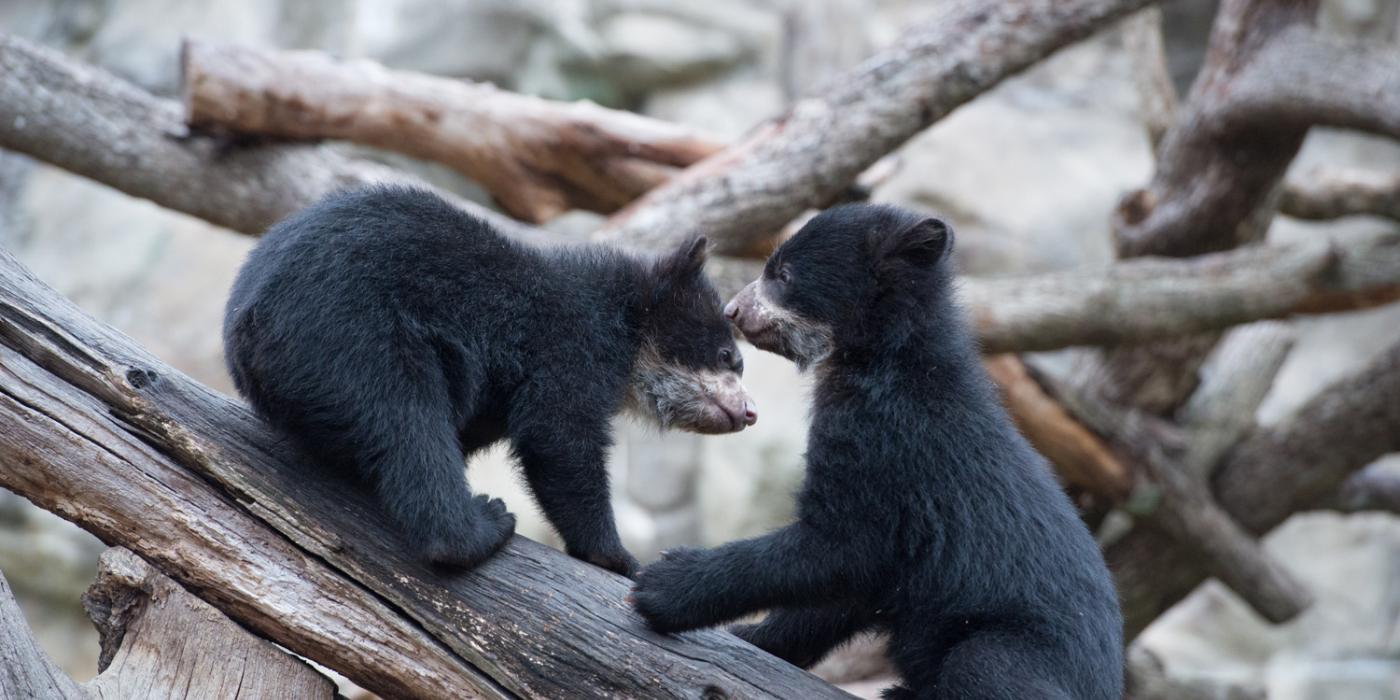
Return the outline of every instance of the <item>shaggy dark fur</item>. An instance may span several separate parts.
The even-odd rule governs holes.
[[[814,219],[771,257],[761,279],[740,293],[726,311],[757,346],[816,367],[815,404],[796,523],[771,534],[709,550],[675,550],[641,571],[632,600],[653,629],[671,632],[712,625],[767,608],[766,620],[734,629],[741,637],[798,665],[809,666],[862,629],[883,629],[891,633],[890,654],[905,683],[889,697],[1118,700],[1122,685],[1121,620],[1114,588],[1096,544],[1039,456],[1014,428],[982,368],[970,331],[952,296],[948,258],[953,234],[943,223],[889,207],[854,205],[830,210]]]
[[[714,291],[702,272],[705,250],[702,238],[659,260],[632,257],[611,249],[583,246],[541,251],[514,243],[430,193],[408,189],[372,188],[334,195],[273,227],[254,250],[237,278],[227,308],[224,332],[228,365],[238,389],[258,412],[323,464],[350,471],[372,484],[387,510],[426,558],[436,563],[472,567],[495,551],[513,534],[515,519],[498,499],[470,494],[462,458],[507,437],[539,505],[561,535],[570,554],[628,576],[637,563],[622,547],[615,527],[605,466],[612,417],[626,405],[662,423],[701,432],[731,432],[755,419],[738,379],[743,365]]]

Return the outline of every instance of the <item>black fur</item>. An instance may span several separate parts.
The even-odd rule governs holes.
[[[772,256],[761,279],[738,296],[726,311],[757,345],[789,355],[800,342],[780,334],[810,333],[830,338],[831,349],[816,365],[815,404],[796,523],[768,535],[711,549],[673,551],[640,572],[633,603],[655,630],[671,632],[712,625],[760,610],[771,611],[762,623],[735,627],[736,634],[798,665],[809,666],[862,629],[883,629],[891,633],[890,654],[905,683],[891,697],[1117,700],[1122,692],[1121,618],[1113,586],[1096,543],[1053,478],[1047,464],[1016,431],[984,371],[965,319],[954,303],[948,258],[953,236],[943,223],[890,207],[851,205],[821,213]],[[759,306],[765,299],[779,308],[765,316]],[[778,312],[797,315],[781,324],[771,322]]]
[[[702,273],[703,238],[658,261],[630,256],[611,249],[584,245],[543,251],[514,243],[430,193],[408,189],[373,188],[336,194],[274,226],[252,252],[233,286],[224,328],[227,362],[237,387],[259,413],[322,463],[350,471],[372,484],[386,509],[429,561],[472,567],[498,549],[513,533],[515,520],[500,500],[470,494],[462,458],[507,437],[539,505],[563,538],[569,553],[628,576],[637,564],[622,546],[613,521],[605,463],[612,418],[638,390],[634,367],[644,345],[662,371],[737,372],[737,351],[713,288]],[[728,416],[713,432],[731,430]]]

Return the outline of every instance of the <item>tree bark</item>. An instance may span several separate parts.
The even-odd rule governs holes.
[[[428,187],[424,182],[388,167],[349,158],[325,146],[274,143],[230,145],[228,139],[189,131],[177,103],[154,96],[105,71],[69,60],[52,50],[0,33],[0,147],[20,152],[127,193],[243,233],[259,234],[277,221],[339,188],[372,183],[396,183]],[[439,191],[462,208],[512,235],[542,242],[546,237],[536,230],[472,203]]]
[[[725,633],[713,631],[670,637],[649,633],[623,601],[629,585],[622,579],[520,537],[472,573],[448,575],[431,570],[409,553],[366,494],[311,466],[246,410],[160,363],[126,338],[87,317],[0,251],[0,464],[0,484],[114,543],[128,547],[221,611],[289,649],[338,671],[368,689],[393,696],[584,697],[845,697],[843,693]]]
[[[444,163],[484,186],[508,213],[528,221],[542,222],[575,207],[605,213],[616,210],[685,167],[719,150],[718,142],[687,128],[586,102],[560,103],[500,90],[490,85],[390,70],[368,61],[341,62],[316,51],[272,51],[185,41],[181,56],[185,112],[190,125],[288,137],[344,139]]]
[[[899,41],[833,81],[820,96],[798,101],[788,112],[758,129],[749,139],[700,162],[614,215],[597,237],[653,247],[700,232],[711,237],[721,252],[752,250],[805,209],[823,206],[851,184],[863,170],[957,107],[1064,46],[1084,38],[1116,18],[1148,4],[1148,0],[1008,0],[991,4],[979,0],[948,1],[940,15],[909,30]]]
[[[84,596],[84,605],[99,630],[102,650],[99,675],[84,687],[95,698],[132,698],[143,697],[246,700],[281,697],[332,700],[336,695],[335,684],[306,663],[247,631],[155,570],[130,551],[114,547],[100,557],[97,579]]]

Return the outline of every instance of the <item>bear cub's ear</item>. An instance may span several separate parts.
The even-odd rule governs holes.
[[[662,263],[662,271],[664,277],[679,278],[699,273],[702,269],[707,257],[708,242],[705,236],[697,236],[686,241],[673,253],[665,258]]]
[[[928,216],[886,237],[885,259],[900,259],[919,267],[930,267],[938,263],[950,254],[953,248],[954,236],[952,229],[940,219]]]

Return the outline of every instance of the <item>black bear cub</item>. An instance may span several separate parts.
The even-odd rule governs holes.
[[[1017,432],[981,366],[973,338],[953,296],[950,262],[953,234],[942,222],[887,206],[850,205],[819,214],[772,255],[761,276],[732,300],[725,311],[750,342],[815,370],[814,407],[796,523],[765,536],[706,550],[674,550],[640,572],[633,595],[634,605],[656,631],[672,632],[712,625],[768,609],[763,622],[735,627],[735,634],[797,665],[810,666],[853,635],[871,628],[890,632],[890,655],[904,682],[886,697],[1118,700],[1122,686],[1121,618],[1114,588],[1098,548],[1043,460]]]
[[[660,424],[703,433],[738,432],[757,418],[740,380],[743,364],[714,288],[704,275],[705,241],[691,240],[674,253],[653,260],[593,245],[540,250],[513,242],[431,193],[411,189],[377,187],[336,194],[272,227],[250,255],[234,284],[224,323],[225,357],[237,388],[263,417],[324,465],[347,470],[372,485],[382,503],[426,559],[438,564],[472,567],[500,548],[513,533],[515,520],[499,499],[471,495],[463,458],[506,437],[537,502],[573,556],[629,576],[637,564],[621,544],[613,519],[605,464],[613,416],[625,407]]]

